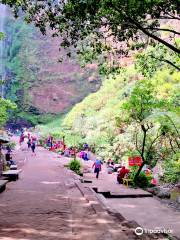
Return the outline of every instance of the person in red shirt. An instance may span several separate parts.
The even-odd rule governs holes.
[[[119,184],[124,182],[123,181],[122,179],[126,176],[125,175],[129,173],[130,170],[125,168],[124,165],[119,172],[117,176],[117,180]]]

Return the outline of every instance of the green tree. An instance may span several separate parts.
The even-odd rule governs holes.
[[[5,124],[8,119],[8,111],[11,110],[12,110],[16,108],[16,105],[9,100],[8,100],[1,98],[0,99],[0,127],[1,127]]]
[[[140,154],[143,162],[139,168],[135,176],[135,182],[139,175],[144,165],[147,164],[152,165],[155,159],[156,151],[155,145],[160,139],[162,137],[166,134],[166,132],[162,125],[156,126],[155,125],[151,117],[156,109],[163,109],[167,103],[157,99],[154,94],[154,90],[153,86],[150,81],[141,80],[136,84],[128,100],[122,105],[122,109],[127,112],[129,121],[133,123],[135,127],[134,130],[136,151]]]
[[[136,57],[136,67],[138,71],[142,73],[145,77],[152,77],[155,72],[159,69],[163,69],[167,64],[172,66],[171,67],[172,71],[180,71],[180,59],[177,54],[170,50],[165,46],[161,44],[157,44],[156,46],[150,46],[145,50],[144,51],[137,54]],[[176,40],[176,41],[179,45],[180,47],[180,41]]]
[[[77,47],[77,43],[86,39],[91,35],[91,39],[88,45],[93,47],[98,53],[107,48],[109,37],[113,43],[119,42],[123,42],[122,47],[117,47],[117,53],[126,55],[128,46],[129,46],[131,41],[141,42],[142,43],[149,44],[149,38],[162,44],[169,48],[176,53],[180,54],[180,49],[171,41],[162,37],[160,33],[165,32],[170,33],[172,38],[179,35],[180,33],[171,27],[162,27],[160,23],[162,19],[179,21],[180,19],[178,15],[178,1],[176,0],[127,0],[78,0],[58,1],[48,0],[44,1],[28,0],[1,0],[0,2],[7,4],[14,8],[15,15],[18,16],[18,14],[22,9],[26,14],[25,18],[27,22],[35,22],[35,25],[40,28],[41,32],[45,35],[46,29],[50,27],[53,31],[53,36],[61,36],[63,41],[62,41],[61,46],[66,47],[72,46]]]

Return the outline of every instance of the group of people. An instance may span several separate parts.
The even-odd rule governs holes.
[[[120,164],[115,164],[113,160],[109,159],[107,162],[107,169],[108,173],[117,172],[117,181],[119,184],[123,183],[123,178],[128,177],[128,175],[130,171],[129,169],[128,169],[124,166],[120,166]],[[94,168],[94,173],[96,173],[96,178],[100,177],[99,176],[99,172],[101,171],[102,161],[98,160],[96,160],[93,165],[92,167]]]
[[[50,150],[52,151],[55,150],[61,150],[62,152],[67,148],[64,142],[64,140],[55,140],[53,136],[49,135],[44,141],[44,145]]]
[[[79,157],[81,158],[85,161],[91,160],[90,159],[90,151],[91,153],[89,145],[86,143],[83,145],[83,148],[81,152],[80,150]]]
[[[35,154],[35,151],[37,143],[37,138],[33,136],[31,136],[31,134],[29,132],[27,133],[22,130],[21,129],[21,133],[19,139],[19,143],[21,146],[24,141],[26,143],[27,142],[28,149],[31,149],[32,153]]]
[[[28,147],[29,150],[31,148],[33,154],[35,154],[35,150],[37,142],[37,139],[36,138],[32,136],[31,138],[29,135],[27,143]]]
[[[85,142],[82,149],[79,153],[77,148],[69,147],[68,147],[65,145],[64,140],[55,141],[52,136],[50,136],[45,140],[45,144],[50,150],[54,150],[57,149],[61,150],[61,154],[65,156],[66,157],[70,157],[77,156],[81,158],[85,161],[91,160],[91,153],[92,155],[89,145],[86,143]],[[111,159],[110,158],[107,162],[107,171],[108,173],[117,172],[117,181],[119,184],[123,183],[123,178],[126,178],[130,172],[131,171],[124,166],[119,165],[121,164],[115,164],[115,162]],[[99,157],[92,160],[95,162],[93,162],[92,168],[94,169],[94,172],[96,175],[97,180],[99,177],[100,171],[101,173],[102,167],[103,162]],[[28,146],[29,147],[31,147],[34,153],[35,147],[34,141],[30,141],[29,139]]]
[[[66,157],[73,157],[77,155],[79,157],[86,161],[88,161],[90,158],[90,149],[87,143],[86,142],[83,146],[82,152],[81,150],[79,153],[78,148],[74,147],[69,147],[65,144],[64,139],[60,140],[56,140],[52,137],[54,136],[49,135],[44,141],[44,145],[51,151],[55,151],[59,152]]]

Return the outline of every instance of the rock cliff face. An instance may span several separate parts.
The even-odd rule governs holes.
[[[42,112],[49,113],[60,113],[66,111],[70,107],[82,99],[91,92],[96,91],[99,86],[99,78],[95,73],[96,69],[89,69],[91,68],[82,69],[77,62],[76,59],[70,59],[65,57],[65,60],[61,63],[57,61],[60,55],[66,56],[65,50],[61,50],[59,53],[59,39],[53,39],[49,36],[45,38],[36,32],[36,41],[39,41],[37,59],[38,57],[38,65],[37,78],[34,84],[29,88],[29,92],[31,99],[31,103]]]
[[[6,97],[7,97],[16,102],[19,108],[16,115],[21,118],[27,118],[31,121],[32,116],[41,116],[49,114],[57,114],[66,112],[69,109],[75,104],[80,101],[91,92],[96,91],[100,85],[100,80],[96,71],[96,66],[82,69],[78,63],[76,56],[72,59],[67,58],[65,50],[59,50],[60,39],[54,39],[49,36],[42,36],[34,26],[24,24],[21,19],[15,20],[9,13],[6,19],[6,48],[5,53],[6,57],[5,61],[6,65]],[[65,59],[61,64],[58,60],[62,55]],[[40,118],[38,117],[37,124]]]

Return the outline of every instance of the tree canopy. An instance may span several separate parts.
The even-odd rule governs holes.
[[[44,35],[47,29],[52,29],[52,36],[61,36],[62,39],[61,44],[62,47],[68,48],[72,46],[77,47],[80,40],[81,43],[88,38],[87,44],[93,48],[98,53],[108,49],[108,43],[109,41],[113,42],[116,53],[122,55],[126,55],[131,46],[132,42],[147,44],[153,41],[158,42],[162,44],[178,54],[180,53],[180,50],[173,39],[180,34],[177,30],[172,27],[162,27],[163,21],[176,20],[177,24],[180,19],[179,15],[178,0],[105,0],[65,0],[61,1],[53,0],[38,1],[34,0],[1,0],[0,2],[7,4],[13,8],[16,16],[21,15],[21,11],[25,12],[25,18],[27,22],[34,22]],[[170,34],[170,38],[166,38],[162,37],[162,32]],[[80,52],[79,48],[76,52]]]
[[[136,150],[143,160],[143,164],[139,168],[135,177],[136,179],[139,174],[144,164],[154,165],[158,159],[162,159],[162,151],[164,151],[164,144],[166,147],[166,152],[168,148],[167,143],[167,138],[170,143],[169,149],[175,153],[176,153],[176,148],[179,148],[179,139],[178,141],[179,134],[178,130],[175,124],[169,115],[167,111],[169,107],[173,108],[171,103],[166,100],[162,100],[158,99],[155,95],[155,90],[151,82],[147,80],[143,80],[137,82],[129,98],[121,107],[128,113],[128,117],[129,121],[133,121],[135,129],[134,134]]]
[[[9,100],[4,99],[0,97],[0,127],[4,126],[4,125],[8,119],[8,111],[11,110],[15,109],[16,107],[16,105]]]

